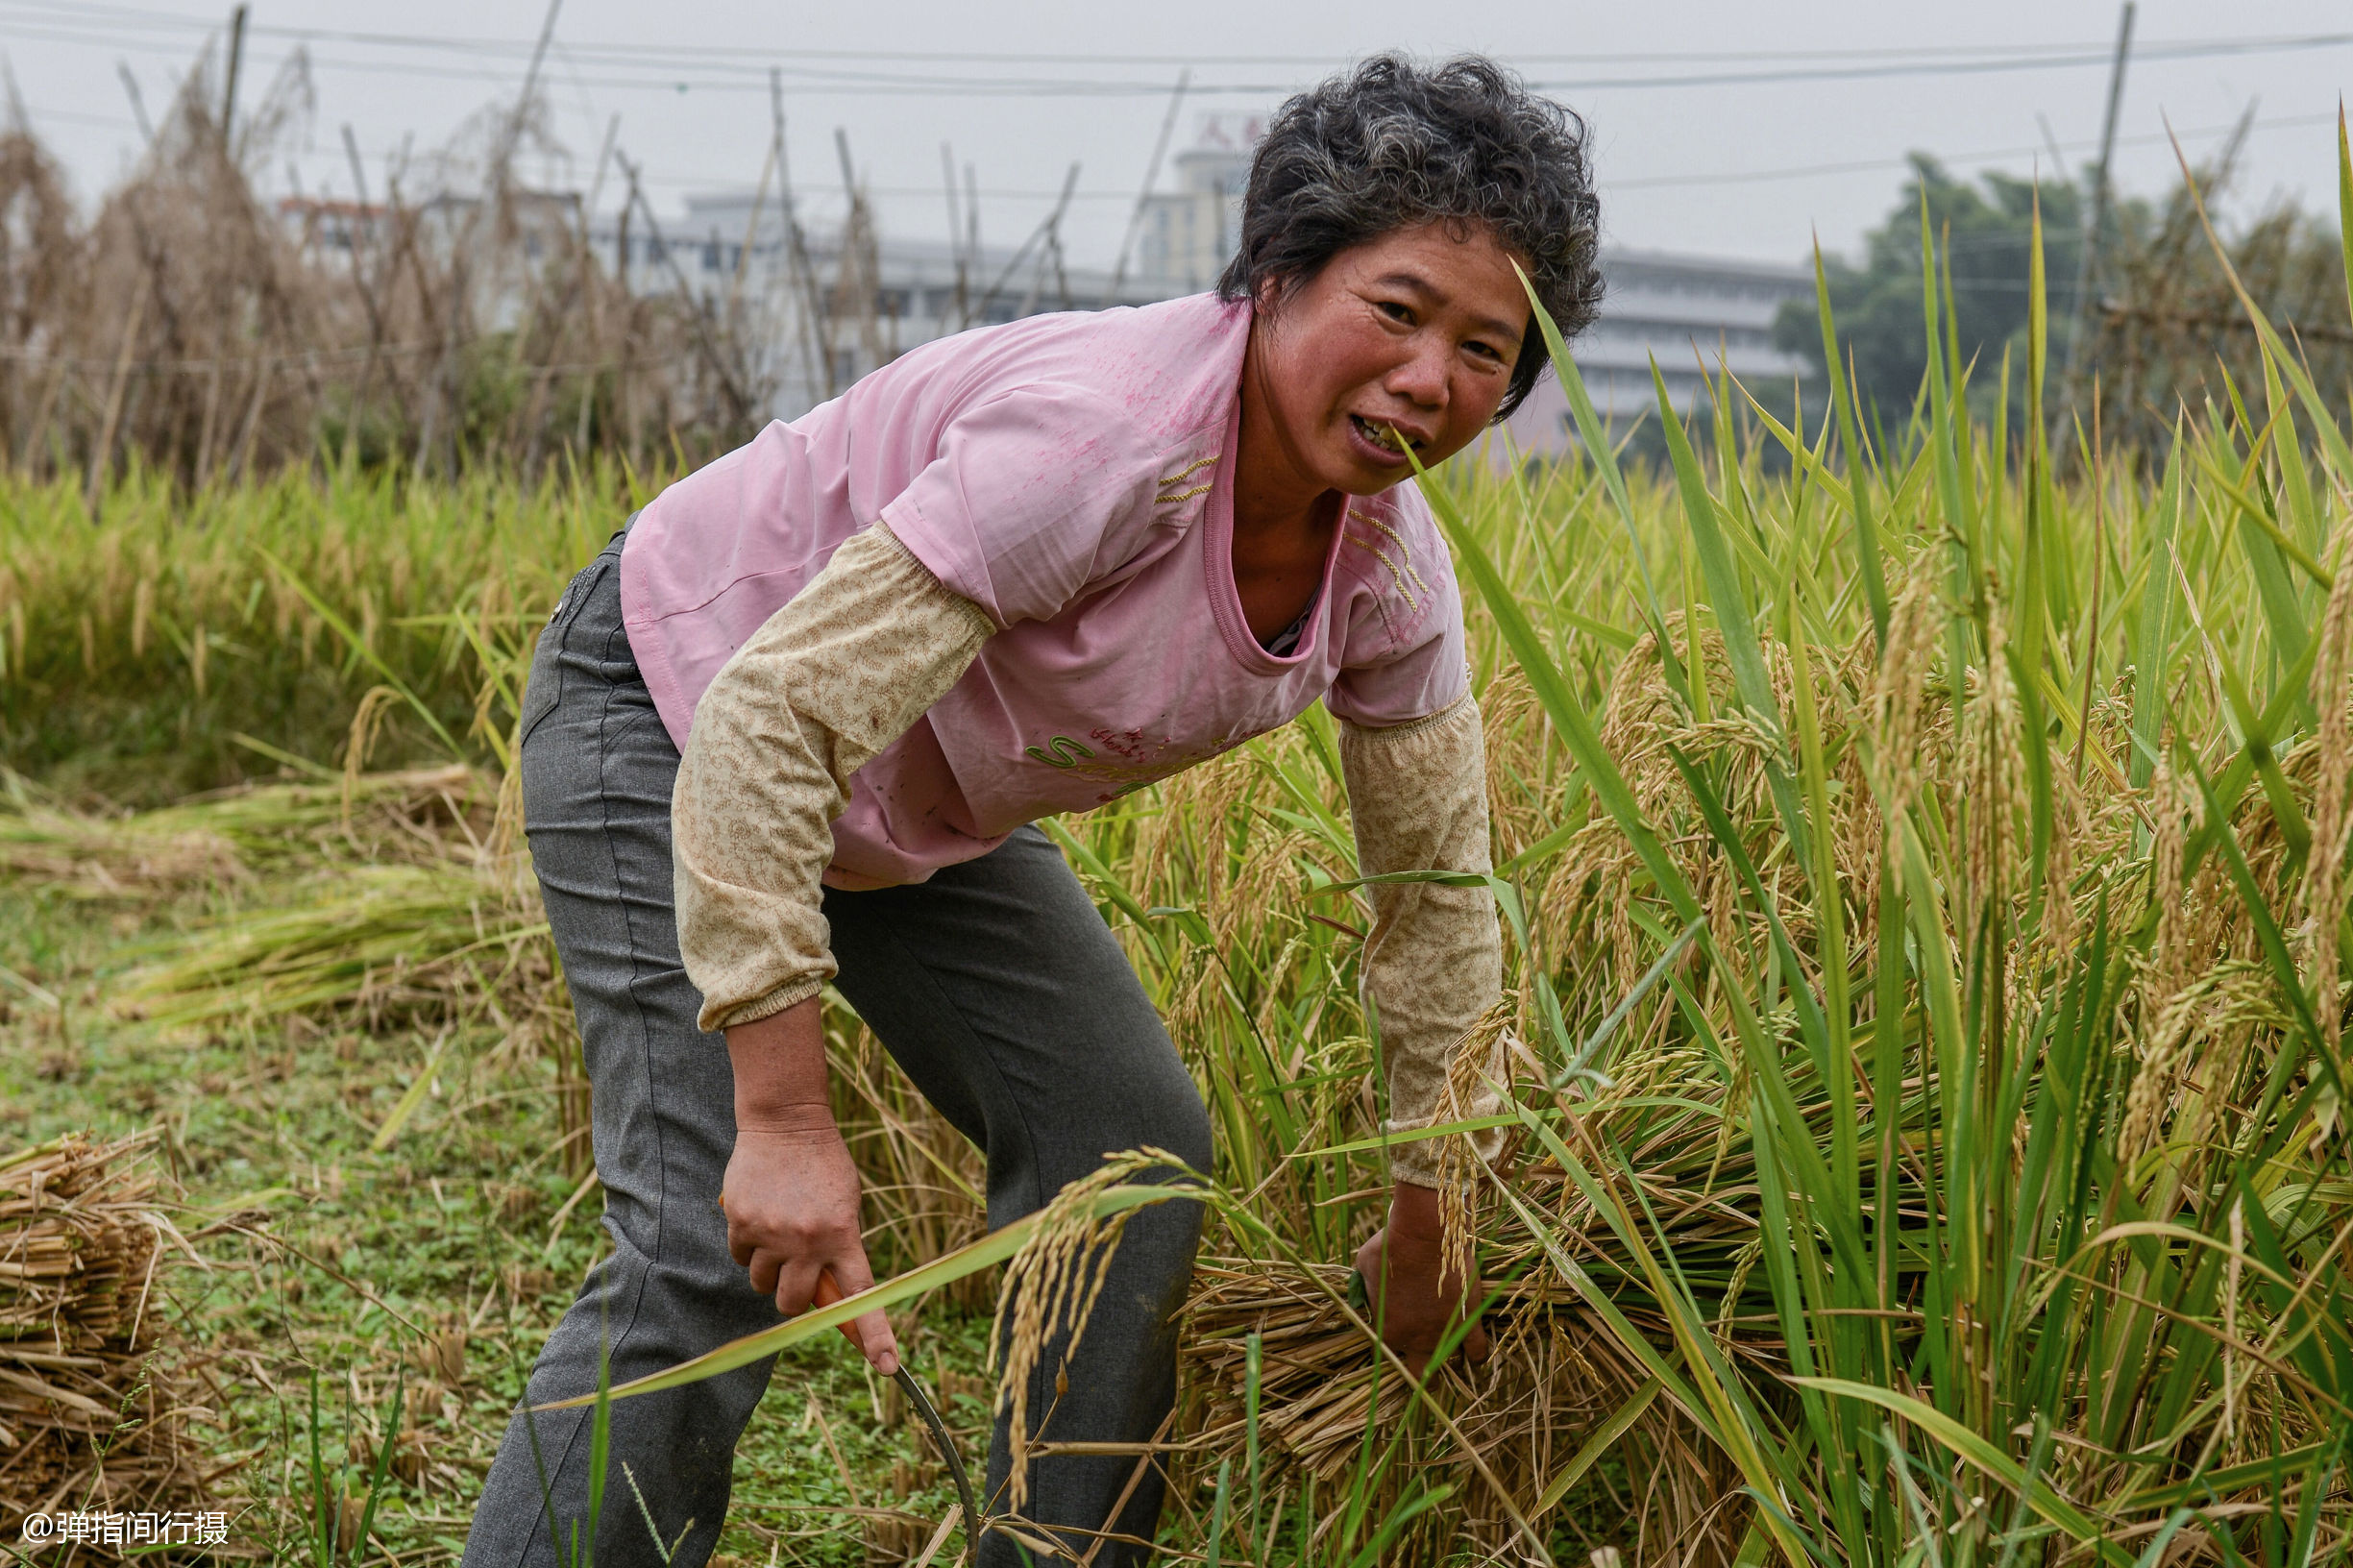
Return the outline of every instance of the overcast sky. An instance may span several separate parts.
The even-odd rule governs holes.
[[[1015,242],[1046,214],[1072,160],[1083,165],[1065,235],[1074,262],[1107,262],[1117,248],[1180,69],[1191,68],[1174,146],[1194,140],[1205,112],[1256,113],[1353,58],[1383,49],[1491,52],[1589,117],[1608,238],[1622,245],[1795,261],[1818,231],[1826,246],[1847,250],[1890,208],[1907,150],[1929,150],[1964,170],[2030,168],[2088,160],[2097,137],[2117,8],[2073,0],[1982,0],[1936,7],[1904,0],[1693,0],[1643,6],[1556,0],[1403,1],[1168,0],[1148,6],[1092,0],[881,0],[816,6],[709,0],[562,0],[545,72],[558,136],[572,162],[546,175],[586,187],[610,123],[665,216],[688,190],[750,186],[770,139],[769,66],[783,66],[792,178],[818,218],[841,209],[837,127],[875,196],[885,233],[944,233],[941,143],[977,169],[985,240]],[[316,112],[266,175],[271,190],[351,193],[340,127],[353,126],[374,190],[404,142],[422,159],[490,102],[513,99],[548,7],[536,0],[255,0],[241,102],[251,107],[299,43],[311,54]],[[2353,7],[2342,0],[2258,0],[2228,6],[2144,0],[2124,99],[2117,171],[2123,189],[2157,190],[2171,177],[2168,118],[2195,154],[2212,148],[2251,103],[2258,109],[2236,201],[2241,209],[2284,196],[2334,212],[2334,114],[2353,77]],[[127,65],[155,116],[230,8],[177,0],[0,0],[0,44],[27,114],[88,203],[130,165],[140,136],[118,68]]]

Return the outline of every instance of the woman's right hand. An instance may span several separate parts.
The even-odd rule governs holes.
[[[823,1044],[817,1000],[812,998],[768,1017],[726,1029],[736,1084],[736,1140],[723,1180],[723,1195],[731,1256],[747,1268],[752,1287],[773,1298],[780,1312],[789,1317],[807,1310],[817,1296],[820,1278],[830,1271],[843,1295],[860,1293],[874,1284],[862,1240],[859,1178],[826,1099]],[[878,1310],[852,1320],[853,1337],[877,1370],[888,1377],[899,1366],[894,1334],[886,1313]]]
[[[808,1309],[816,1297],[820,1276],[829,1270],[845,1294],[856,1294],[874,1284],[860,1236],[860,1181],[840,1132],[827,1116],[821,1127],[740,1127],[725,1175],[723,1195],[731,1255],[747,1267],[753,1289],[773,1297],[779,1311],[789,1317]],[[895,1338],[887,1315],[878,1310],[854,1320],[857,1341],[876,1369],[888,1377],[898,1367]]]

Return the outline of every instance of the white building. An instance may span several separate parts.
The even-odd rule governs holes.
[[[1604,300],[1596,322],[1569,347],[1602,418],[1620,431],[1658,406],[1651,367],[1654,358],[1669,401],[1687,415],[1703,397],[1702,373],[1728,371],[1751,387],[1806,374],[1806,361],[1774,347],[1772,326],[1783,301],[1813,296],[1813,274],[1807,267],[1612,248],[1603,251]],[[1545,377],[1507,426],[1510,445],[1525,456],[1560,451],[1575,438],[1567,398],[1556,379]]]
[[[1150,194],[1142,204],[1136,243],[1136,273],[1162,285],[1168,298],[1211,289],[1238,245],[1240,215],[1251,150],[1263,134],[1263,117],[1211,115],[1203,118],[1196,145],[1175,156],[1173,190]]]
[[[845,390],[863,375],[920,343],[970,327],[1049,311],[1145,304],[1189,291],[1130,273],[1115,287],[1110,269],[1068,265],[1053,232],[1044,227],[1015,246],[877,237],[865,220],[793,233],[773,193],[756,205],[751,191],[689,196],[684,216],[652,231],[642,217],[625,229],[617,216],[592,222],[592,241],[634,289],[650,292],[684,288],[716,311],[744,313],[748,335],[771,344],[775,413],[787,419]]]

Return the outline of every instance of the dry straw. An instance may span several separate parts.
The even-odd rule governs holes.
[[[149,1164],[153,1134],[109,1142],[71,1135],[0,1158],[0,1518],[57,1511],[163,1512],[222,1506],[217,1482],[234,1468],[200,1431],[213,1415],[208,1360],[174,1337],[160,1283],[175,1262],[194,1255],[175,1225]]]

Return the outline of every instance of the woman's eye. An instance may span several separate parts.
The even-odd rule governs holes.
[[[1393,320],[1409,324],[1412,320],[1412,313],[1409,307],[1401,303],[1393,301],[1377,302],[1377,307]]]

